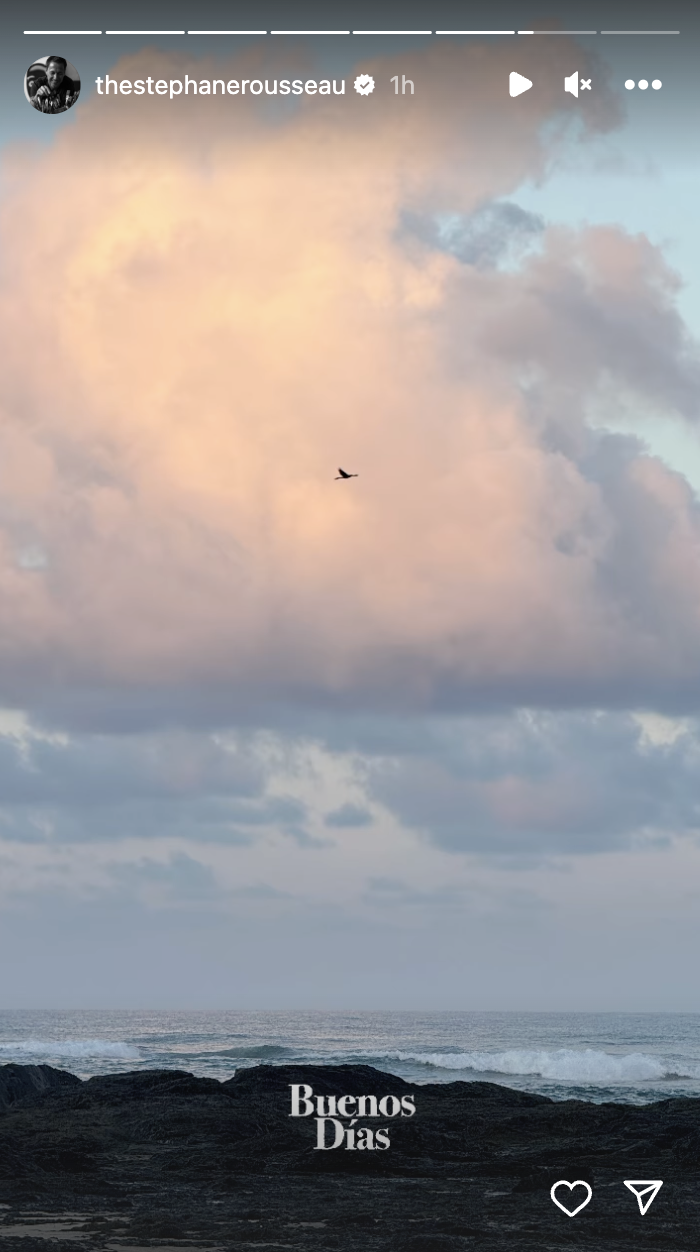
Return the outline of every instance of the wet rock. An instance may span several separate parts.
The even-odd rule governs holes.
[[[0,1111],[5,1109],[21,1101],[25,1101],[35,1096],[44,1096],[49,1090],[74,1088],[81,1085],[80,1080],[74,1075],[47,1065],[29,1065],[8,1064],[0,1066]]]
[[[117,1213],[121,1222],[119,1237],[137,1246],[168,1239],[226,1248],[252,1243],[344,1252],[442,1252],[477,1247],[486,1252],[567,1248],[696,1251],[697,1176],[700,1140],[700,1100],[673,1099],[642,1107],[555,1101],[490,1084],[459,1082],[418,1087],[366,1066],[264,1066],[243,1070],[224,1083],[175,1071],[151,1071],[97,1077],[84,1082],[47,1067],[2,1067],[31,1073],[15,1075],[12,1097],[0,1115],[0,1206],[0,1238],[32,1204],[44,1211],[85,1213],[79,1246],[89,1252],[107,1247]],[[290,1118],[290,1084],[307,1084],[317,1096],[393,1096],[389,1109],[413,1095],[416,1115],[357,1119],[357,1124],[386,1127],[390,1148],[317,1150],[316,1116]],[[558,1179],[587,1180],[594,1191],[590,1204],[573,1221],[553,1205],[548,1192]],[[664,1179],[663,1187],[644,1218],[623,1182],[627,1178]]]

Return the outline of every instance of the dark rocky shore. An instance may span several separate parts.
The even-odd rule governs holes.
[[[175,1071],[145,1071],[81,1080],[49,1066],[0,1066],[0,1236],[3,1252],[54,1252],[159,1248],[259,1248],[351,1252],[460,1252],[464,1250],[549,1252],[585,1248],[598,1252],[697,1249],[700,1245],[700,1100],[674,1099],[641,1107],[553,1101],[490,1084],[460,1082],[418,1087],[366,1066],[264,1066],[243,1070],[224,1083]],[[290,1083],[311,1085],[314,1095],[398,1097],[415,1096],[415,1115],[359,1119],[355,1126],[387,1127],[391,1146],[385,1150],[317,1150],[315,1117],[290,1118]],[[561,1178],[587,1180],[594,1192],[590,1204],[572,1219],[552,1205],[549,1187]],[[664,1179],[663,1188],[644,1217],[623,1182],[627,1179]]]

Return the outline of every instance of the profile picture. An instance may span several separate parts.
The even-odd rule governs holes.
[[[75,67],[62,56],[55,54],[49,54],[33,62],[26,72],[24,88],[26,97],[34,108],[41,112],[54,114],[65,112],[75,104],[80,92],[80,79]]]

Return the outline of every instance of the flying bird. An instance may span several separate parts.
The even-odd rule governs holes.
[[[339,466],[339,473],[335,479],[336,481],[341,480],[345,480],[350,478],[360,476],[357,474],[351,474],[346,472],[341,468]]]

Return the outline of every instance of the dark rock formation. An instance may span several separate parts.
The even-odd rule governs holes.
[[[139,1247],[190,1240],[203,1247],[230,1248],[267,1244],[323,1252],[447,1252],[475,1248],[489,1252],[573,1249],[696,1252],[700,1211],[700,1100],[674,1099],[641,1107],[553,1101],[490,1084],[459,1082],[420,1087],[365,1066],[262,1066],[241,1071],[224,1084],[175,1071],[150,1071],[92,1078],[84,1083],[43,1066],[45,1095],[38,1100],[36,1082],[27,1076],[24,1099],[15,1098],[0,1118],[0,1205],[0,1235],[8,1252],[47,1245],[31,1238],[32,1211],[56,1212],[61,1248],[72,1243],[60,1213],[83,1213],[80,1246],[90,1252],[119,1238]],[[386,1128],[390,1148],[317,1150],[315,1117],[290,1118],[291,1083],[308,1084],[317,1096],[397,1096],[415,1096],[415,1116],[360,1117],[354,1127]],[[590,1205],[572,1219],[551,1204],[550,1186],[561,1179],[586,1180],[594,1190]],[[664,1179],[664,1186],[644,1217],[624,1179]],[[40,1067],[4,1067],[35,1072]]]
[[[43,1096],[51,1089],[66,1089],[80,1084],[80,1079],[69,1073],[44,1065],[28,1065],[9,1064],[0,1066],[0,1111],[18,1102],[36,1096]]]

